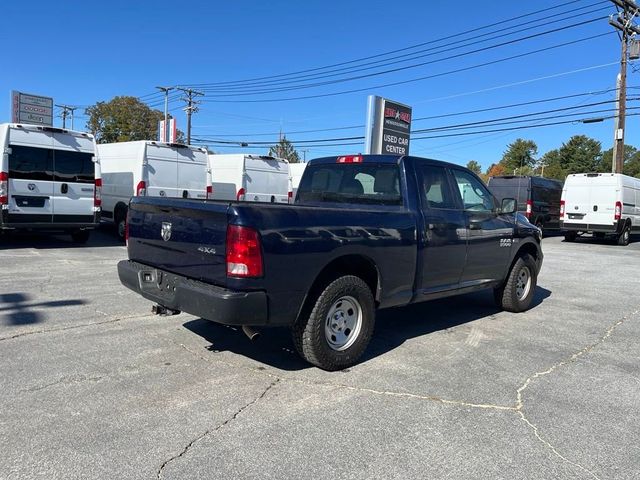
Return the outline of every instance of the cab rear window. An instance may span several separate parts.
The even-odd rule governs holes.
[[[308,202],[357,203],[387,205],[400,205],[402,201],[400,182],[399,167],[395,164],[355,163],[347,164],[329,164],[311,165],[307,167],[298,189],[297,202]]]

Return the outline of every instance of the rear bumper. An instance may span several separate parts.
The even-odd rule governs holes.
[[[24,229],[54,231],[60,231],[86,229],[94,229],[98,227],[100,223],[100,212],[96,212],[90,215],[49,215],[27,214],[18,215],[9,213],[8,209],[2,209],[0,212],[0,229],[9,230],[17,230]]]
[[[560,221],[560,229],[566,231],[596,232],[615,234],[621,233],[625,222],[620,220],[613,224],[600,224],[578,223]]]
[[[268,324],[268,305],[266,293],[262,291],[234,291],[201,282],[135,262],[128,260],[118,262],[118,272],[121,283],[147,299],[174,310],[178,310],[226,325],[243,325],[260,326]]]

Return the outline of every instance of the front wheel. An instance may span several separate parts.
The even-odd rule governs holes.
[[[514,263],[503,286],[494,290],[494,296],[496,303],[504,309],[511,312],[521,312],[527,310],[532,302],[537,282],[537,267],[535,261],[531,255],[526,254],[519,257]]]
[[[292,329],[292,335],[295,346],[299,354],[310,363],[326,370],[335,371],[354,365],[366,349],[373,333],[375,320],[375,307],[373,295],[368,285],[359,277],[348,275],[336,279],[325,288],[316,299],[310,316],[299,319]]]

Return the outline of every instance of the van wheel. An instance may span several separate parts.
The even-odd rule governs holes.
[[[116,225],[118,238],[123,241],[125,240],[126,225],[126,221],[125,217],[120,219],[119,218]]]
[[[369,287],[361,278],[349,275],[338,278],[329,284],[316,299],[309,318],[300,318],[292,328],[293,341],[299,354],[310,363],[328,371],[340,370],[354,365],[366,349],[373,333],[375,320],[375,308],[373,295]]]
[[[528,309],[532,301],[537,284],[537,269],[535,261],[531,255],[526,254],[517,258],[512,267],[505,283],[502,287],[494,289],[494,296],[496,303],[506,311],[515,312],[521,312]]]
[[[630,240],[630,227],[628,223],[624,225],[624,227],[622,232],[619,235],[617,239],[617,244],[621,246],[626,246],[629,244]]]
[[[577,236],[577,232],[566,232],[564,236],[564,240],[567,242],[572,242],[576,240]]]
[[[71,233],[72,240],[76,243],[83,244],[85,244],[88,240],[90,235],[90,231],[88,230],[77,230]]]

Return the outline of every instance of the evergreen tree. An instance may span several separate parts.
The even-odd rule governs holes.
[[[279,142],[275,146],[270,147],[268,155],[278,158],[285,159],[289,161],[289,163],[297,163],[301,161],[299,155],[293,146],[291,142],[286,139],[286,136],[282,136]]]

